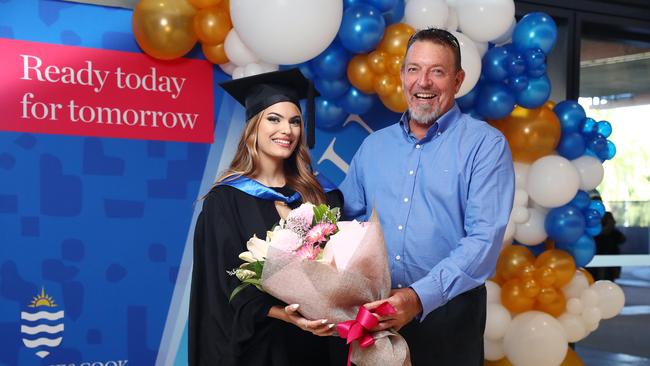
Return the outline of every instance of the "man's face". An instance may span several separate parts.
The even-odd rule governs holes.
[[[416,41],[409,49],[405,57],[401,75],[402,84],[411,119],[421,124],[429,124],[436,121],[438,117],[448,111],[454,105],[454,97],[461,85],[465,75],[463,70],[456,70],[453,52],[449,47],[427,41]]]

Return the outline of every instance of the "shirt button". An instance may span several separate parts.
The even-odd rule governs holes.
[[[441,132],[437,132],[437,134],[439,137],[442,133]]]
[[[403,228],[402,224],[401,226],[400,224],[398,227],[398,231],[399,229],[401,231]]]
[[[396,255],[395,259],[398,261],[401,259],[400,255]]]
[[[398,284],[397,286],[398,288],[402,288],[402,284]]]
[[[421,145],[420,144],[416,144],[415,147],[416,149],[420,149],[421,147]]]
[[[411,169],[409,172],[409,175],[413,175],[414,173],[413,169],[412,171]]]
[[[406,196],[404,199],[404,202],[408,202],[409,200]]]

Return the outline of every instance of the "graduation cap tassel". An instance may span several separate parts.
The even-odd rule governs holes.
[[[315,145],[315,92],[313,84],[311,80],[308,80],[309,86],[308,84],[307,107],[307,144],[309,149],[313,149]]]

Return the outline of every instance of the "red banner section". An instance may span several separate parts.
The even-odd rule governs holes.
[[[25,132],[191,142],[212,143],[214,130],[213,72],[211,64],[205,61],[184,58],[165,62],[155,60],[143,54],[13,40],[0,38],[0,53],[2,60],[0,67],[0,112],[0,130]]]

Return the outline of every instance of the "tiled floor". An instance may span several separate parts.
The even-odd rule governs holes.
[[[586,366],[650,366],[650,267],[629,267],[623,269],[621,277],[617,282],[622,288],[626,296],[626,305],[621,314],[611,319],[601,321],[598,329],[583,340],[576,344],[576,351]]]

